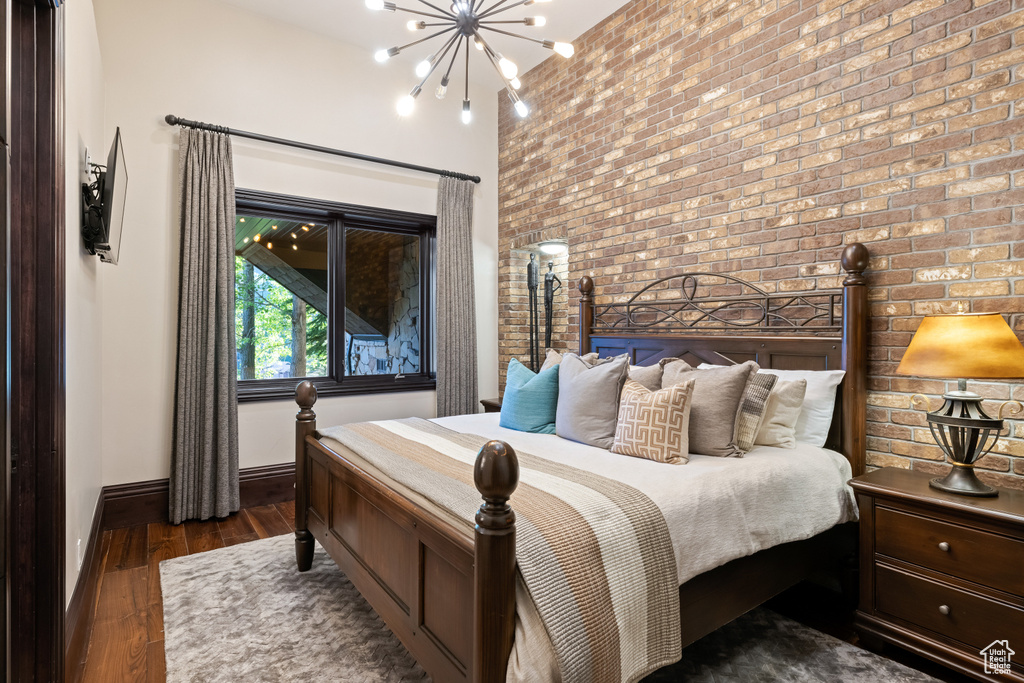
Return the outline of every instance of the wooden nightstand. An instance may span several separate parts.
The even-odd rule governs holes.
[[[484,408],[484,413],[500,413],[501,409],[501,398],[494,398],[492,399],[482,399],[480,402]]]
[[[857,477],[852,482],[860,507],[860,602],[854,625],[867,641],[874,639],[901,646],[979,680],[1024,681],[1024,492],[1001,489],[997,498],[973,498],[948,494],[928,487],[933,475],[888,467]],[[1017,654],[1011,657],[1011,672],[1000,675],[987,675],[981,651],[991,644],[1001,648],[1000,640]]]

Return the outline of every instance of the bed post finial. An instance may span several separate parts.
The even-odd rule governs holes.
[[[590,352],[590,335],[593,322],[593,298],[594,282],[591,276],[585,275],[578,280],[578,288],[581,294],[580,306],[579,335],[579,355],[582,356]]]
[[[866,246],[860,243],[851,243],[842,253],[841,264],[847,275],[843,283],[843,337],[842,360],[846,374],[843,382],[842,405],[842,449],[851,463],[854,476],[864,473],[866,461],[866,392],[868,320],[867,279],[864,274],[868,267],[870,255]]]
[[[853,243],[846,247],[841,256],[841,265],[848,274],[843,286],[862,285],[866,284],[866,279],[863,275],[869,264],[869,253],[867,247],[861,243]]]
[[[296,488],[295,517],[296,555],[298,570],[302,572],[310,570],[315,546],[314,538],[307,528],[307,517],[309,485],[306,468],[306,437],[314,435],[316,431],[316,415],[312,409],[317,399],[317,391],[315,385],[307,379],[296,386],[295,399],[300,409],[296,416],[296,442],[295,446]]]
[[[515,601],[515,515],[508,502],[518,484],[519,476],[518,460],[514,449],[505,442],[494,440],[485,444],[479,451],[474,468],[474,482],[484,501],[476,516],[475,536],[474,617],[473,683],[504,683],[514,635]]]

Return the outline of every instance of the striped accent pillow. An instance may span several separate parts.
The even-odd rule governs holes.
[[[766,411],[769,396],[779,378],[775,375],[763,372],[755,372],[751,375],[740,403],[735,425],[734,442],[738,449],[744,453],[752,449]]]
[[[689,437],[688,433],[694,381],[690,380],[653,392],[634,380],[627,379],[621,395],[612,452],[672,464],[684,464],[688,462]]]

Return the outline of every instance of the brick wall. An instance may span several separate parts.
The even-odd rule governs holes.
[[[923,315],[955,310],[957,299],[969,302],[970,310],[1005,312],[1018,335],[1024,339],[1024,0],[723,0],[699,1],[635,0],[577,40],[575,59],[552,58],[521,78],[531,117],[521,121],[503,101],[499,129],[501,301],[500,364],[506,364],[512,347],[507,333],[518,324],[509,313],[512,245],[524,235],[558,227],[569,235],[569,272],[594,276],[599,302],[637,291],[646,282],[684,269],[732,273],[779,291],[837,287],[838,258],[845,244],[864,241],[872,252],[869,424],[869,464],[941,471],[941,456],[911,399],[913,393],[939,394],[949,383],[895,377],[894,369]],[[983,479],[1024,490],[1024,423],[1015,422],[1014,436],[981,463]],[[1024,396],[1021,382],[971,383],[990,403]],[[575,338],[577,292],[572,291],[568,335]]]

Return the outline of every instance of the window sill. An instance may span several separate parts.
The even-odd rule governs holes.
[[[416,375],[397,380],[377,378],[346,378],[342,383],[329,378],[310,378],[316,387],[319,398],[335,396],[352,396],[387,393],[426,391],[435,391],[437,381],[431,377]],[[304,380],[300,378],[267,380],[247,380],[238,382],[238,403],[246,403],[268,401],[294,400],[296,386]]]

